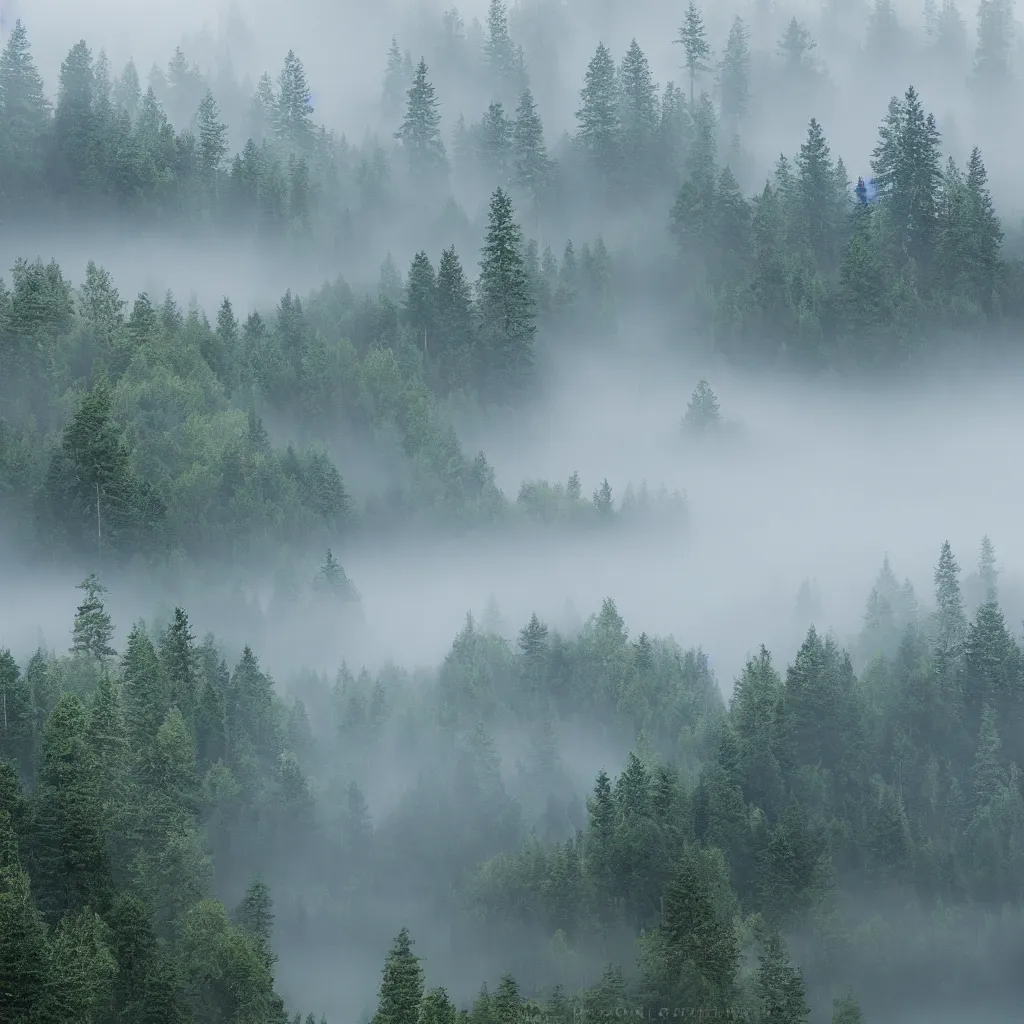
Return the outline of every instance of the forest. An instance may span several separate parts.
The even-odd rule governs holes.
[[[244,11],[162,50],[147,73],[113,32],[38,55],[32,9],[0,14],[0,259],[0,477],[0,1020],[14,1024],[572,1024],[590,1016],[842,1024],[1014,1020],[1024,939],[1024,600],[1008,509],[1018,507],[1001,445],[1012,450],[1024,291],[1024,227],[1003,142],[1020,93],[1012,4],[982,0],[972,27],[952,0],[910,15],[887,0],[811,11],[759,0],[741,9],[488,0],[478,12],[400,11],[352,97],[298,56],[314,32],[352,20],[347,47],[384,30],[345,12],[318,11],[275,34],[276,75],[245,58]],[[967,370],[1009,382],[1008,397],[967,383]],[[1010,531],[1001,566],[989,534]]]

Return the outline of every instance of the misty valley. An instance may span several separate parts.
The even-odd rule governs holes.
[[[908,1024],[1017,1021],[1024,990],[1024,548],[1019,529],[1024,230],[1011,128],[1024,95],[1012,0],[957,4],[734,2],[716,10],[655,0],[473,0],[465,7],[301,1],[284,16],[255,1],[151,15],[131,0],[102,0],[89,17],[67,0],[0,1],[0,1022],[12,1024],[570,1024],[595,1019]]]

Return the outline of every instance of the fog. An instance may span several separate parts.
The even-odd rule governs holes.
[[[253,804],[229,827],[209,813],[212,891],[233,908],[255,875],[269,878],[275,901],[276,984],[288,1007],[353,1021],[373,1016],[389,943],[407,925],[433,984],[464,1006],[511,970],[528,998],[594,987],[610,962],[636,980],[637,936],[662,924],[664,899],[594,927],[597,902],[562,919],[536,910],[550,894],[554,844],[582,842],[598,771],[617,781],[631,752],[680,767],[691,836],[729,848],[715,781],[730,763],[718,730],[735,683],[764,645],[783,679],[814,628],[851,652],[865,695],[863,761],[774,765],[816,837],[839,848],[897,791],[895,819],[910,853],[887,875],[862,851],[828,860],[835,892],[777,917],[760,872],[784,826],[781,807],[755,802],[768,759],[738,788],[746,837],[723,870],[742,897],[738,918],[760,913],[784,934],[821,1020],[848,982],[871,1022],[1010,1020],[1022,934],[1018,833],[946,851],[946,827],[969,842],[990,821],[1017,822],[1017,706],[992,682],[983,706],[1001,708],[1000,803],[981,804],[983,732],[973,706],[938,740],[900,703],[932,661],[936,566],[945,540],[960,565],[968,621],[989,606],[976,566],[983,536],[995,543],[999,607],[1015,642],[1024,626],[1024,552],[1015,446],[1024,429],[1020,327],[1020,148],[1005,119],[1024,97],[1019,75],[986,99],[967,82],[978,37],[971,9],[960,64],[926,49],[925,14],[908,0],[895,6],[903,35],[872,51],[869,6],[752,4],[704,11],[714,62],[739,14],[750,29],[752,101],[735,140],[716,122],[711,165],[728,165],[743,196],[759,194],[781,154],[795,156],[814,116],[853,182],[868,173],[889,99],[914,84],[958,166],[980,145],[1007,261],[959,307],[949,297],[992,266],[944,226],[913,259],[849,269],[852,230],[826,259],[805,246],[773,276],[721,279],[746,258],[722,226],[679,247],[668,211],[693,176],[682,160],[620,202],[574,141],[583,75],[600,41],[620,64],[632,38],[644,49],[655,83],[690,88],[677,37],[681,4],[522,0],[509,11],[550,151],[562,170],[553,201],[528,203],[511,174],[455,157],[458,117],[475,130],[491,100],[476,65],[489,3],[466,0],[454,35],[442,0],[144,5],[135,0],[0,0],[3,34],[22,19],[48,96],[55,101],[62,62],[79,38],[109,58],[114,81],[131,59],[142,83],[180,47],[219,103],[229,142],[207,198],[125,185],[123,206],[96,187],[11,196],[0,224],[0,343],[0,466],[0,643],[24,670],[37,650],[53,652],[59,686],[91,700],[101,669],[67,653],[85,575],[100,575],[119,653],[141,619],[156,640],[184,608],[196,641],[212,633],[230,671],[248,645],[274,680],[277,747],[260,769],[248,749],[233,766]],[[437,355],[412,315],[412,260],[456,247],[468,282],[478,279],[493,187],[509,181],[534,264],[549,246],[536,346],[536,371],[527,398],[488,400]],[[144,548],[110,556],[46,525],[76,410],[109,379],[127,466],[167,499],[170,558]],[[237,185],[256,81],[276,76],[289,49],[305,66],[315,122],[335,135],[305,164],[307,195],[292,152],[280,159],[281,198],[214,208]],[[390,40],[429,65],[454,172],[438,189],[405,169],[381,92]],[[895,295],[880,315],[903,347],[915,302],[922,308],[919,352],[898,368],[871,363],[871,317],[853,318],[850,278],[859,274]],[[34,328],[12,265],[53,258],[78,290],[63,327]],[[561,703],[523,695],[532,662],[520,632],[534,614],[565,642]],[[353,515],[315,522],[305,484],[313,470],[269,470],[316,447],[340,475]],[[576,473],[588,516],[608,483],[618,519],[542,521],[523,510],[531,483],[565,496]],[[877,648],[867,607],[885,558],[921,607]],[[253,545],[215,516],[236,500],[220,487],[248,443]],[[606,651],[609,598],[629,632],[616,657],[639,657],[642,634],[661,642],[648,691]],[[267,824],[284,804],[279,766],[293,755],[319,831]],[[182,329],[170,314],[139,343],[133,297],[166,294],[200,313]],[[100,325],[82,287],[90,260],[109,271],[125,316]],[[814,66],[782,70],[776,45],[794,16],[812,33]],[[329,546],[359,596],[341,606],[313,593]],[[713,387],[722,421],[700,433],[682,422],[699,380]],[[685,496],[685,513],[629,522],[624,497],[642,492],[675,510],[669,495]],[[479,451],[503,496],[502,515],[480,516],[488,490],[466,499]],[[935,250],[975,260],[926,288],[913,277]],[[970,826],[953,825],[942,775],[969,780]],[[568,278],[570,238],[590,283],[559,307],[556,284]],[[828,334],[834,365],[813,374],[793,362]],[[480,723],[498,756],[501,790],[474,781],[492,765],[472,729]],[[828,961],[823,938],[840,918],[852,953]],[[98,483],[95,510],[73,505],[81,535],[101,534]],[[168,164],[191,187],[197,182],[186,142]],[[301,296],[307,319],[290,335],[284,293]],[[200,759],[195,791],[211,802],[215,769]],[[195,127],[195,105],[172,111],[172,133]],[[743,986],[757,968],[754,941],[743,948]],[[821,796],[857,774],[856,798]],[[387,694],[388,716],[368,727],[378,690]],[[284,210],[274,234],[259,218],[276,202]],[[522,863],[543,844],[548,860],[531,875]],[[1000,882],[970,874],[987,855]],[[369,847],[352,792],[367,802]],[[233,305],[233,328],[217,319],[225,295]],[[695,88],[720,93],[710,66]],[[790,305],[774,322],[773,289]],[[681,135],[696,147],[692,112]]]

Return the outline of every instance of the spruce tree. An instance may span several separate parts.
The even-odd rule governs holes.
[[[10,195],[27,195],[38,188],[43,175],[46,141],[49,129],[49,105],[45,97],[42,79],[33,61],[24,24],[17,20],[0,56],[0,180]]]
[[[387,56],[387,64],[384,77],[382,102],[383,112],[386,119],[393,121],[400,117],[410,83],[407,76],[405,61],[402,53],[398,46],[396,39],[393,35]]]
[[[456,1024],[459,1017],[458,1011],[443,987],[439,987],[430,990],[425,993],[421,1004],[418,1024]]]
[[[516,183],[537,206],[550,183],[551,166],[544,139],[543,126],[530,90],[526,88],[520,96],[512,131],[514,178]]]
[[[707,41],[704,23],[699,10],[691,0],[686,12],[683,25],[679,28],[679,36],[674,42],[683,46],[684,56],[684,65],[689,75],[690,104],[692,108],[695,98],[694,88],[697,75],[708,71],[710,67],[711,50]]]
[[[1014,38],[1014,20],[1012,0],[980,0],[977,16],[977,46],[974,65],[974,82],[981,91],[990,96],[999,94],[1010,82],[1012,75],[1012,57]]]
[[[533,346],[536,330],[534,304],[525,267],[522,232],[515,220],[512,202],[500,187],[493,194],[490,205],[488,230],[482,254],[479,288],[479,308],[482,335],[485,345],[485,372],[496,392],[507,394],[524,383],[533,366]]]
[[[434,88],[427,78],[427,66],[422,58],[417,66],[412,84],[407,93],[407,105],[405,118],[401,127],[394,135],[400,141],[408,156],[411,171],[416,178],[431,178],[447,170],[447,161],[440,131],[441,120]]]
[[[601,42],[588,65],[584,87],[581,93],[581,107],[576,113],[578,124],[577,137],[607,180],[612,180],[618,171],[621,155],[619,87],[617,72],[610,51]]]
[[[473,355],[474,333],[471,290],[455,248],[452,246],[443,251],[438,267],[436,299],[436,320],[439,339],[438,374],[446,391],[456,390],[471,383],[470,369]]]
[[[436,295],[437,283],[434,269],[426,253],[421,251],[415,255],[408,274],[404,309],[405,320],[412,332],[414,343],[423,350],[424,355],[433,354],[436,312]]]
[[[984,599],[985,603],[995,603],[998,599],[998,590],[997,581],[998,573],[995,567],[995,557],[994,548],[990,539],[987,535],[982,538],[979,559],[979,576],[983,587]]]
[[[765,940],[759,958],[756,986],[761,1005],[761,1020],[775,1024],[802,1024],[809,1019],[810,1011],[806,1001],[804,980],[800,970],[792,966],[782,939],[777,932],[772,932]]]
[[[790,22],[776,50],[783,61],[783,68],[791,83],[797,84],[806,78],[807,73],[814,70],[814,63],[811,55],[816,46],[807,29],[794,17]]]
[[[9,650],[0,650],[0,758],[9,759],[15,763],[26,778],[30,776],[33,767],[35,740],[35,710],[28,678],[22,674],[18,665]]]
[[[43,738],[41,771],[35,801],[34,827],[39,868],[37,883],[43,910],[54,922],[64,914],[86,906],[104,909],[112,892],[107,827],[102,804],[101,768],[88,742],[88,719],[84,708],[76,696],[65,693],[48,719]]]
[[[227,126],[219,120],[219,109],[211,91],[207,90],[199,106],[197,122],[199,147],[201,165],[208,182],[212,182],[220,168],[228,149],[227,138]]]
[[[720,422],[721,416],[717,398],[707,381],[702,378],[698,383],[693,392],[684,417],[684,425],[690,429],[703,430],[713,426]]]
[[[122,699],[124,704],[126,721],[133,748],[143,750],[152,744],[170,706],[169,690],[162,665],[142,622],[135,625],[128,637],[121,666],[122,676]]]
[[[110,644],[113,634],[113,627],[110,615],[106,611],[102,597],[107,591],[94,574],[90,574],[77,588],[85,592],[86,598],[77,609],[74,622],[72,652],[86,654],[97,659],[101,665],[109,658],[116,657],[117,653]]]
[[[642,190],[652,184],[655,167],[655,147],[659,125],[659,108],[657,91],[646,56],[633,38],[623,60],[619,73],[620,119],[624,152],[627,156],[626,171],[635,188]]]
[[[244,897],[238,909],[237,915],[239,926],[254,938],[269,970],[277,959],[272,950],[273,928],[274,923],[273,902],[269,887],[262,878],[256,878],[248,886]]]
[[[511,102],[528,85],[522,51],[512,41],[509,31],[507,7],[503,0],[490,0],[487,19],[487,33],[484,44],[484,61],[490,80],[491,88],[502,102]]]
[[[958,663],[963,653],[967,630],[967,624],[958,576],[960,571],[951,550],[950,544],[947,540],[942,547],[938,564],[934,576],[936,603],[937,607],[934,642],[936,654],[940,667],[946,669]]]
[[[424,994],[423,972],[418,958],[412,951],[412,942],[407,929],[403,927],[396,939],[386,959],[379,994],[378,1006],[370,1024],[419,1024],[420,1009]]]
[[[480,126],[479,137],[479,161],[492,180],[504,185],[509,177],[512,154],[512,138],[513,126],[506,116],[501,102],[492,102],[485,113]]]
[[[743,20],[737,16],[733,21],[719,68],[719,84],[722,119],[731,132],[735,132],[748,113],[750,102],[750,66],[749,33]]]
[[[169,699],[171,704],[177,706],[188,724],[193,725],[198,701],[198,679],[195,640],[187,614],[182,608],[176,607],[170,624],[160,639],[160,658],[169,687]]]
[[[809,123],[807,135],[796,160],[797,170],[796,188],[799,199],[799,210],[805,235],[820,268],[830,270],[838,254],[840,238],[839,232],[844,212],[841,205],[841,196],[837,193],[835,171],[826,139],[820,125],[813,117]]]
[[[273,124],[275,134],[285,145],[297,149],[307,150],[311,148],[315,137],[315,129],[312,117],[313,111],[305,71],[302,63],[293,51],[289,49],[278,82],[278,92]]]

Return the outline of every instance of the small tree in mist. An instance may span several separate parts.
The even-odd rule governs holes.
[[[260,878],[256,878],[249,885],[242,901],[237,910],[237,918],[239,926],[254,938],[268,966],[272,965],[277,960],[272,951],[272,937],[274,920],[273,901],[268,885]]]
[[[76,611],[73,629],[73,640],[71,651],[75,653],[84,653],[96,658],[102,664],[109,658],[116,657],[116,651],[110,644],[113,634],[113,627],[110,615],[106,611],[102,597],[107,591],[95,574],[90,574],[77,588],[85,592],[85,598]]]
[[[329,595],[340,601],[345,603],[357,600],[357,594],[353,585],[346,572],[333,555],[329,548],[325,560],[314,580],[313,587],[317,592]]]
[[[833,1002],[832,1024],[862,1024],[863,1016],[858,1001],[850,994],[835,998]]]
[[[702,431],[721,423],[721,418],[719,404],[716,397],[707,380],[702,378],[698,383],[692,395],[683,419],[684,429]]]

